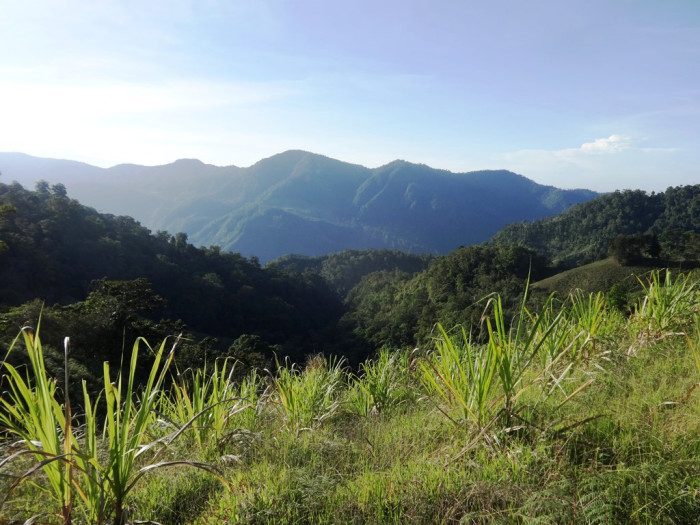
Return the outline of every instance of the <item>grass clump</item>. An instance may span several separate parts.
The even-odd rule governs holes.
[[[6,459],[3,463],[27,454],[37,457],[37,464],[17,478],[10,490],[40,471],[45,476],[56,500],[61,523],[68,524],[80,515],[86,523],[101,524],[111,521],[116,525],[129,523],[128,498],[146,473],[168,466],[186,465],[212,471],[208,465],[184,460],[157,461],[158,452],[182,433],[193,421],[166,436],[154,438],[151,431],[155,421],[155,409],[173,359],[176,343],[168,350],[165,341],[155,349],[140,337],[133,345],[129,364],[113,379],[109,363],[105,362],[103,370],[104,390],[95,398],[91,397],[83,380],[83,405],[82,426],[74,426],[69,400],[59,401],[56,380],[47,378],[40,338],[28,330],[23,330],[24,345],[29,357],[30,365],[25,378],[10,363],[4,362],[5,378],[10,394],[2,397],[0,420],[7,431],[20,438],[20,451]],[[136,372],[142,345],[151,352],[152,366],[144,384],[136,385]],[[63,385],[70,386],[67,371]],[[66,361],[69,347],[66,341]]]
[[[393,351],[385,347],[381,349],[375,358],[362,363],[359,375],[354,377],[347,394],[347,404],[350,412],[367,418],[370,414],[382,412],[409,401],[415,397],[414,390],[411,385],[411,371],[412,357],[407,351]]]
[[[260,393],[262,385],[259,376],[253,371],[238,382],[234,380],[235,363],[229,359],[215,362],[213,367],[186,371],[178,376],[169,390],[162,390],[158,405],[159,413],[176,429],[188,426],[183,438],[189,438],[200,451],[206,456],[222,452],[226,444],[242,432],[253,430],[256,422]]]
[[[662,333],[670,330],[681,329],[689,322],[688,315],[698,312],[700,301],[700,289],[696,280],[692,279],[689,274],[681,274],[673,278],[671,270],[661,271],[656,270],[651,272],[645,280],[639,280],[644,290],[644,295],[636,307],[635,312],[636,318],[643,323],[648,332]]]
[[[421,362],[422,381],[428,393],[434,396],[458,413],[458,421],[472,422],[481,426],[492,416],[491,393],[497,373],[497,356],[492,346],[481,346],[473,345],[464,328],[460,332],[461,338],[452,338],[441,325],[437,326],[440,336],[435,340],[435,351]]]
[[[73,488],[73,474],[69,459],[72,454],[72,448],[75,437],[71,422],[69,403],[64,406],[57,400],[57,379],[47,377],[41,341],[30,328],[23,328],[21,335],[29,361],[29,369],[26,376],[7,361],[3,362],[7,392],[0,399],[0,421],[5,431],[19,439],[24,447],[19,451],[4,460],[2,464],[23,454],[32,454],[38,463],[24,474],[18,477],[5,496],[19,483],[38,471],[42,472],[48,482],[50,492],[57,503],[60,514],[64,521],[69,521],[72,514],[75,495]],[[8,354],[19,341],[15,340]],[[66,341],[66,354],[68,349]]]
[[[319,425],[334,415],[340,406],[339,393],[343,383],[344,376],[342,360],[317,356],[310,359],[303,371],[298,370],[295,365],[280,366],[273,380],[275,398],[281,408],[287,427],[296,432],[307,430]]]

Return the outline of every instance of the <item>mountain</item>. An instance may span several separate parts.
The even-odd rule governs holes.
[[[31,189],[38,180],[45,180],[51,183],[62,183],[66,185],[71,196],[86,205],[93,207],[102,212],[134,217],[149,228],[156,230],[161,221],[171,210],[188,202],[193,195],[204,196],[237,176],[239,168],[208,165],[193,159],[181,159],[163,166],[143,166],[132,164],[122,164],[106,169],[75,161],[39,158],[20,153],[0,153],[0,180],[5,182],[16,181]],[[171,228],[166,228],[173,232],[186,231],[174,220]],[[183,216],[182,223],[188,222]]]
[[[700,184],[668,188],[666,192],[649,194],[638,190],[611,193],[573,207],[559,215],[530,223],[524,222],[511,224],[494,236],[493,243],[506,245],[517,244],[532,249],[545,256],[556,266],[571,268],[607,257],[611,241],[618,236],[626,236],[647,234],[657,237],[666,257],[675,260],[696,260],[700,258]]]
[[[30,186],[39,179],[66,184],[71,196],[104,212],[132,216],[151,229],[187,233],[191,242],[198,245],[215,245],[266,261],[290,253],[316,256],[346,249],[384,248],[427,253],[446,253],[457,247],[485,241],[506,225],[516,221],[533,220],[557,214],[574,205],[594,198],[598,194],[587,190],[563,190],[539,184],[506,170],[454,173],[400,160],[372,169],[303,151],[291,150],[260,161],[247,168],[214,166],[190,159],[182,159],[170,164],[150,167],[126,164],[104,169],[77,162],[37,158],[15,153],[0,153],[0,171],[5,181],[15,180]]]

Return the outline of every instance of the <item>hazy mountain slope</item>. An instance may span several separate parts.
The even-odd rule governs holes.
[[[19,153],[0,153],[0,170],[2,182],[16,181],[31,190],[39,179],[54,183],[61,182],[67,186],[70,196],[102,212],[133,216],[149,228],[182,231],[175,226],[188,222],[178,217],[169,221],[163,221],[173,210],[186,205],[195,196],[202,198],[211,193],[215,193],[228,179],[234,178],[240,168],[232,167],[221,167],[205,164],[198,160],[182,159],[163,166],[143,166],[132,164],[122,164],[107,169],[69,160],[39,158]]]
[[[563,192],[554,188],[539,185],[523,177],[507,171],[487,171],[459,174],[400,161],[396,161],[373,171],[373,175],[358,190],[355,197],[359,218],[367,225],[391,231],[395,238],[404,241],[396,247],[444,253],[458,246],[482,242],[500,227],[525,216],[544,216],[561,211],[571,204],[560,197],[552,198],[552,194]],[[578,190],[564,193],[572,202],[579,202],[593,196],[592,192]]]
[[[398,160],[374,170],[303,151],[292,150],[264,159],[248,168],[218,167],[187,159],[161,166],[121,165],[106,169],[68,161],[42,159],[16,154],[0,154],[0,170],[5,181],[17,180],[30,187],[39,178],[66,184],[70,195],[103,212],[131,215],[153,230],[185,231],[194,244],[218,246],[268,260],[289,253],[316,255],[352,248],[387,248],[418,252],[445,253],[459,246],[482,242],[511,222],[538,219],[559,213],[570,206],[594,198],[596,193],[586,190],[563,190],[541,185],[508,171],[486,171],[467,173],[454,173]]]

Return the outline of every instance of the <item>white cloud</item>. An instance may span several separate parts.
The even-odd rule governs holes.
[[[590,157],[602,154],[614,154],[634,149],[633,140],[629,137],[617,134],[613,134],[607,137],[597,138],[590,142],[586,142],[577,147],[566,148],[553,150],[539,149],[533,149],[519,150],[507,153],[502,157],[509,163],[531,162],[563,165],[568,164],[578,165],[593,161]]]
[[[680,162],[684,157],[684,151],[678,148],[658,147],[649,147],[643,141],[619,134],[612,134],[574,147],[550,150],[544,149],[531,149],[514,151],[503,154],[496,162],[507,168],[530,177],[539,182],[560,187],[584,187],[600,191],[610,191],[616,189],[642,187],[655,190],[664,189],[667,185],[687,183],[688,169]],[[664,172],[668,175],[663,179],[659,179],[659,174]]]
[[[584,143],[579,147],[580,151],[588,153],[604,153],[615,152],[630,148],[632,144],[632,140],[630,138],[615,134],[613,134],[606,138],[598,138],[591,142]]]

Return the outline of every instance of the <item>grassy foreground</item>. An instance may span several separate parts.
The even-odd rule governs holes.
[[[697,278],[656,273],[644,281],[643,295],[630,317],[609,306],[603,294],[576,293],[561,300],[551,297],[537,313],[521,305],[519,315],[507,324],[499,297],[492,297],[485,306],[483,325],[472,330],[436,328],[434,347],[407,352],[383,351],[354,375],[339,361],[315,357],[301,369],[283,365],[273,374],[251,374],[239,382],[233,362],[221,361],[203,371],[175,371],[171,365],[173,349],[169,342],[153,349],[138,340],[121,375],[104,368],[104,391],[67,404],[57,380],[46,376],[39,338],[26,329],[10,352],[29,352],[31,366],[21,371],[4,362],[0,416],[5,452],[0,464],[0,522],[83,523],[281,523],[697,523],[700,515],[700,294]],[[154,365],[146,385],[133,384],[135,364],[146,352]]]

